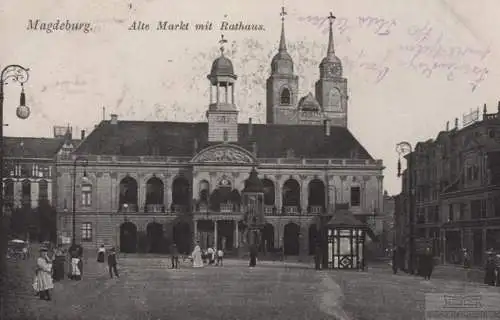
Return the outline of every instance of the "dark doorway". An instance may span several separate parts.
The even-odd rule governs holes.
[[[262,230],[261,236],[260,251],[263,252],[272,252],[274,248],[274,228],[272,224],[267,223]]]
[[[124,222],[120,227],[120,251],[126,253],[135,253],[137,249],[137,228],[134,223],[128,222]]]
[[[285,226],[284,231],[284,254],[287,255],[298,255],[299,253],[299,236],[300,228],[297,224],[293,223],[289,223]]]
[[[163,227],[160,223],[152,222],[154,223],[149,223],[147,226],[147,235],[148,239],[149,251],[151,253],[160,253],[164,252],[164,248],[163,243],[164,245],[163,232]]]
[[[234,238],[235,222],[228,220],[219,220],[217,223],[217,239],[217,248],[223,249],[225,251],[231,250],[234,246]]]
[[[173,231],[173,238],[174,242],[176,245],[179,252],[179,253],[184,254],[188,254],[190,253],[191,245],[191,229],[188,223],[186,222],[179,222],[174,226]]]
[[[309,253],[310,255],[314,255],[315,253],[316,245],[318,244],[318,240],[319,232],[318,232],[316,224],[312,224],[309,228]]]

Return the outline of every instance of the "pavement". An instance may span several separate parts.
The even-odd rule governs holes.
[[[86,258],[84,270],[84,279],[80,281],[65,280],[55,284],[52,302],[42,301],[35,297],[31,288],[34,265],[34,259],[9,263],[9,277],[19,285],[11,293],[9,302],[11,307],[4,311],[5,319],[154,319],[253,319],[342,319],[357,320],[372,319],[397,320],[424,319],[425,295],[431,293],[454,293],[481,294],[486,297],[484,303],[495,306],[500,300],[491,294],[500,292],[499,287],[488,287],[481,284],[460,279],[452,280],[440,277],[440,271],[436,270],[436,277],[427,282],[418,277],[400,273],[393,275],[389,265],[374,264],[365,271],[315,271],[310,263],[259,261],[257,268],[249,268],[244,260],[226,260],[223,267],[208,266],[194,270],[186,260],[177,271],[170,269],[170,259],[161,256],[143,257],[134,255],[119,258],[120,279],[110,279],[106,269],[92,257]]]

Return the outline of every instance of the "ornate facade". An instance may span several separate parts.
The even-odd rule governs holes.
[[[264,224],[259,243],[262,251],[272,251],[281,248],[289,255],[313,253],[318,217],[324,213],[333,213],[339,204],[348,205],[351,211],[362,220],[379,211],[383,204],[383,161],[374,159],[353,136],[344,124],[336,125],[327,121],[310,124],[284,124],[272,117],[266,124],[237,123],[238,108],[235,103],[237,77],[231,61],[221,47],[221,55],[213,62],[208,79],[210,90],[210,99],[207,110],[207,122],[193,123],[126,121],[113,114],[110,120],[102,121],[70,157],[60,157],[57,166],[59,226],[62,235],[71,236],[71,214],[63,214],[71,211],[73,161],[77,155],[88,160],[87,167],[77,166],[76,210],[77,240],[85,246],[95,247],[103,243],[119,246],[121,251],[135,251],[144,238],[149,251],[166,251],[170,243],[176,243],[180,251],[189,252],[195,240],[205,247],[212,245],[231,252],[246,244],[244,216],[247,204],[241,194],[252,168],[256,169],[264,187]],[[271,67],[273,74],[277,67],[290,67],[289,61],[274,58]],[[332,58],[330,50],[322,65],[325,69]],[[280,43],[280,57],[286,56]],[[334,42],[330,31],[330,48]]]

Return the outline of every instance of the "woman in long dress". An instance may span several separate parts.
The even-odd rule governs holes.
[[[37,264],[35,277],[33,285],[35,292],[39,295],[40,299],[45,300],[51,300],[51,298],[49,290],[53,289],[52,272],[52,260],[48,256],[48,250],[45,248],[40,248],[40,256],[37,260]]]
[[[202,253],[199,245],[196,245],[193,252],[192,251],[193,267],[196,268],[203,267]]]

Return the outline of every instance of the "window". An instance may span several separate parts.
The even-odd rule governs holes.
[[[226,142],[228,141],[228,131],[225,129],[224,128],[223,135],[223,141]]]
[[[42,180],[38,182],[39,186],[39,201],[47,201],[48,199],[48,183],[46,180]]]
[[[92,223],[86,222],[87,223],[83,223],[81,227],[82,237],[82,241],[92,241]]]
[[[84,184],[86,185],[82,185],[82,206],[86,207],[90,207],[92,203],[92,186],[89,184]]]
[[[487,211],[488,201],[486,199],[482,199],[484,200],[481,200],[481,218],[487,218]]]
[[[357,186],[355,187],[351,187],[351,193],[350,198],[351,206],[360,206],[361,199],[360,188],[361,187]]]
[[[287,88],[283,88],[280,95],[280,104],[283,105],[290,105],[291,103],[291,94],[289,89]]]

